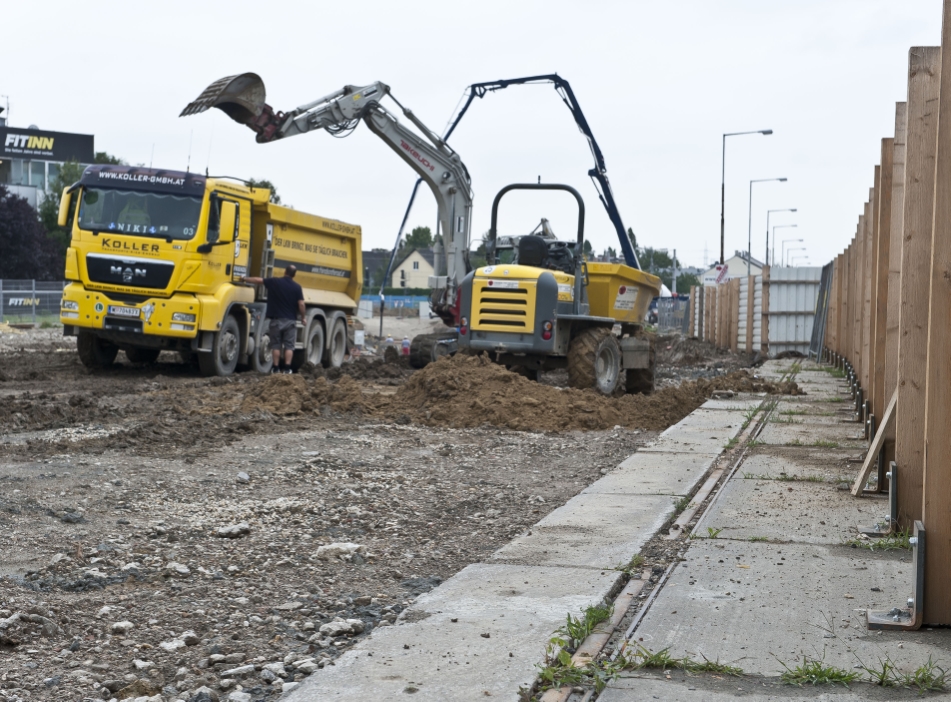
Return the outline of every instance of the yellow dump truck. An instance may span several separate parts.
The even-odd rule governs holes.
[[[493,202],[487,247],[489,264],[468,273],[461,287],[459,346],[471,353],[487,352],[518,373],[537,378],[539,371],[567,368],[570,387],[595,389],[606,395],[614,394],[624,371],[626,392],[649,394],[654,390],[654,355],[650,340],[641,334],[650,300],[660,292],[661,279],[625,264],[586,262],[583,257],[585,208],[580,194],[572,187],[559,184],[513,184],[502,188]],[[533,235],[519,237],[510,262],[501,262],[497,223],[500,198],[514,190],[560,190],[574,195],[579,209],[577,241],[570,243]]]
[[[111,365],[121,349],[132,363],[153,362],[162,350],[178,351],[184,360],[197,361],[203,375],[229,375],[237,369],[271,370],[265,288],[240,283],[242,276],[265,277],[280,275],[289,264],[296,265],[307,311],[306,324],[299,321],[293,367],[298,368],[307,362],[339,367],[349,348],[348,318],[355,313],[362,287],[361,227],[269,203],[270,191],[231,178],[213,178],[192,173],[136,167],[95,165],[87,168],[79,182],[63,191],[59,213],[60,226],[71,228],[71,242],[66,255],[65,277],[68,283],[63,293],[60,318],[66,335],[76,336],[80,360],[90,369]]]

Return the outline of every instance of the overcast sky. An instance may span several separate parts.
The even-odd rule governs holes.
[[[798,224],[779,238],[804,238],[811,264],[823,264],[849,244],[880,157],[881,138],[894,135],[894,102],[906,99],[908,47],[940,44],[940,0],[700,0],[412,2],[263,2],[258,1],[54,2],[5,3],[0,95],[9,96],[11,125],[94,134],[96,146],[133,163],[197,171],[273,180],[285,202],[299,209],[363,225],[364,248],[392,246],[416,174],[363,125],[343,141],[319,131],[268,145],[256,145],[253,133],[216,111],[181,119],[178,112],[215,78],[251,70],[263,76],[271,106],[285,111],[346,85],[382,81],[434,131],[442,132],[469,83],[554,72],[569,80],[600,144],[624,223],[636,232],[640,244],[676,250],[684,265],[702,265],[718,256],[722,133],[771,128],[775,133],[727,139],[726,251],[747,248],[749,180],[786,176],[789,182],[755,184],[752,211],[754,257],[764,258],[767,209],[796,207],[798,213],[773,215],[771,224]],[[587,175],[593,158],[552,87],[513,87],[476,102],[450,141],[471,172],[475,194],[474,233],[487,231],[492,197],[505,183],[537,180],[574,184],[587,200],[587,234],[599,252],[617,240]],[[565,196],[519,194],[499,214],[503,232],[526,233],[545,215],[564,239],[575,231],[575,210]],[[424,190],[409,224],[435,226],[435,200]]]

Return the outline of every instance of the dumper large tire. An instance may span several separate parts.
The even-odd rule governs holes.
[[[306,332],[304,348],[293,352],[291,367],[295,372],[308,363],[314,366],[319,366],[325,359],[325,341],[323,321],[315,316]]]
[[[592,327],[582,331],[571,340],[567,357],[568,365],[569,386],[573,388],[592,388],[605,395],[612,395],[619,384],[621,365],[621,351],[617,339],[608,327]]]
[[[233,373],[238,364],[240,349],[240,333],[237,320],[229,314],[222,323],[221,328],[215,333],[211,352],[202,352],[198,354],[199,365],[201,374],[207,377],[214,376],[227,376]]]
[[[159,356],[161,351],[160,349],[138,348],[130,348],[125,350],[125,354],[130,363],[137,364],[150,364],[155,363]]]
[[[84,366],[91,369],[100,369],[112,365],[119,351],[118,347],[101,339],[91,332],[79,330],[77,341],[77,348],[80,359]]]
[[[649,367],[646,369],[630,369],[626,371],[625,386],[626,393],[631,394],[641,394],[648,395],[653,394],[655,387],[655,348],[653,342],[651,342],[649,354]]]

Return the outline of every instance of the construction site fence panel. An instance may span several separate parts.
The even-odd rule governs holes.
[[[67,283],[60,281],[48,281],[0,279],[0,323],[59,323],[60,308],[63,289]]]
[[[768,314],[769,324],[768,334],[769,346],[769,355],[773,357],[784,352],[795,352],[807,355],[811,342],[822,271],[821,267],[773,267],[770,271],[770,290]]]
[[[684,325],[684,321],[689,305],[689,301],[673,297],[668,298],[659,298],[657,302],[658,322],[658,331],[665,332],[681,331]]]

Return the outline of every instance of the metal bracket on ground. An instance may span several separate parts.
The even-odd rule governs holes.
[[[888,472],[880,473],[880,481],[883,481],[886,477],[889,481],[889,512],[882,521],[874,525],[868,526],[857,526],[858,531],[863,534],[870,537],[883,537],[893,533],[897,522],[897,484],[895,479],[897,471],[896,463],[892,460]],[[879,464],[884,463],[881,453],[879,456]]]
[[[905,607],[894,607],[889,610],[866,610],[868,630],[916,630],[921,627],[923,616],[924,564],[926,544],[926,533],[922,522],[917,520],[914,524],[914,534],[910,541],[913,547],[913,596],[908,599]]]

